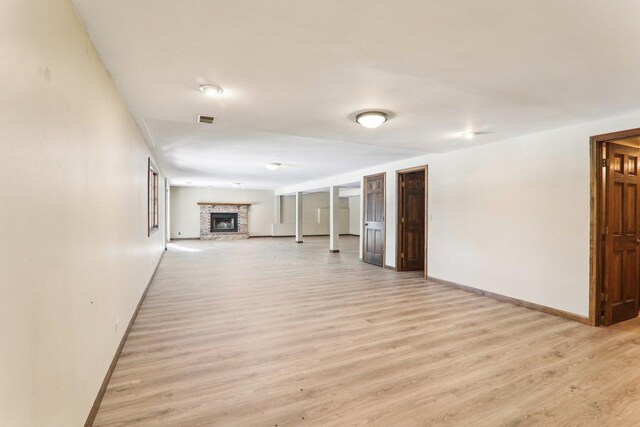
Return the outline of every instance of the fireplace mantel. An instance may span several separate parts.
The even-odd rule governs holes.
[[[197,204],[201,206],[205,205],[212,206],[250,206],[253,204],[249,203],[239,203],[219,202],[220,203],[214,202],[198,202]]]

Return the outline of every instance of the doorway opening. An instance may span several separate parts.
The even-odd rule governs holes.
[[[427,222],[428,218],[427,210],[428,200],[428,165],[397,171],[397,181],[398,185],[397,194],[397,234],[396,263],[397,271],[423,271],[424,278],[427,279],[427,254],[428,232]]]
[[[638,317],[640,298],[640,177],[638,169],[640,165],[640,128],[595,136],[591,138],[591,221],[590,254],[590,323],[595,326],[600,325],[609,325]]]
[[[339,213],[333,212],[338,215],[339,229],[339,233],[332,233],[339,236],[339,251],[345,257],[349,257],[353,256],[360,259],[362,255],[360,246],[361,226],[361,220],[362,216],[361,211],[362,182],[360,180],[349,183],[345,183],[338,186],[338,200],[333,202],[340,205]],[[330,235],[330,252],[334,252],[338,247],[337,241],[332,241]]]
[[[377,266],[384,267],[385,259],[385,239],[386,235],[385,218],[386,200],[385,195],[386,173],[364,176],[362,189],[363,205],[363,261]]]

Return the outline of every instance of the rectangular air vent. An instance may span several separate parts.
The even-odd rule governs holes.
[[[206,116],[200,115],[198,117],[198,122],[200,123],[209,124],[213,124],[214,120],[214,117],[210,116]]]

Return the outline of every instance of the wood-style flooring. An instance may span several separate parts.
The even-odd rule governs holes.
[[[438,426],[548,426],[585,425],[640,426],[640,321],[635,320],[610,328],[595,328],[423,280],[418,273],[398,273],[358,262],[357,238],[341,238],[342,253],[334,254],[328,252],[328,238],[306,238],[302,245],[288,238],[222,242],[181,241],[173,243],[161,264],[119,360],[96,419],[96,426]]]

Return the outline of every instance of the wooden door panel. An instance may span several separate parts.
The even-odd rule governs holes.
[[[611,160],[611,166],[614,173],[621,174],[623,173],[623,162],[624,156],[621,154],[614,153]]]
[[[377,229],[373,231],[373,242],[374,240],[373,249],[373,253],[372,258],[378,261],[375,263],[382,265],[382,261],[383,261],[382,257],[384,248],[383,245],[383,241],[382,230]]]
[[[604,323],[608,325],[638,316],[640,288],[640,261],[638,217],[640,206],[638,202],[638,176],[637,172],[638,148],[612,143],[606,145],[608,166],[606,180],[605,208],[604,269]]]
[[[635,235],[637,228],[636,214],[637,210],[636,208],[637,204],[637,184],[627,184],[626,189],[626,197],[623,199],[625,210],[623,217],[627,219],[624,221],[625,229],[625,234],[630,235]]]
[[[619,262],[617,267],[620,271],[616,273],[620,276],[613,291],[612,300],[612,308],[614,315],[614,323],[620,321],[637,317],[638,313],[636,300],[637,296],[637,251],[633,249],[620,251],[620,256],[621,262]]]
[[[371,214],[368,220],[375,222],[384,222],[384,195],[381,189],[377,186],[370,195],[371,205]]]
[[[622,280],[623,262],[623,251],[614,251],[613,256],[611,262],[611,268],[610,287],[611,285],[610,294],[613,304],[617,304],[621,301],[622,297],[623,279]]]
[[[370,188],[367,196],[366,194],[366,208],[365,221],[372,221],[374,220],[369,213],[375,211],[376,202],[374,193],[373,195]]]
[[[364,220],[364,225],[363,260],[368,263],[380,266],[384,266],[385,222],[385,174],[370,176],[364,178],[364,210],[363,214]]]
[[[417,232],[407,234],[407,240],[405,256],[406,262],[409,265],[414,269],[418,270],[422,268],[424,260],[424,241],[423,237],[419,236],[419,231]]]
[[[635,301],[637,290],[638,267],[637,258],[637,251],[634,249],[624,251],[624,258],[623,266],[627,266],[624,270],[624,279],[621,284],[624,287],[621,291],[622,295],[621,302],[626,304]]]
[[[628,175],[635,176],[637,175],[637,164],[638,160],[637,157],[633,156],[629,156],[628,161],[628,172],[627,170]]]
[[[623,212],[622,208],[623,204],[623,198],[624,185],[621,183],[613,183],[612,189],[611,202],[612,203],[610,213],[611,216],[610,231],[614,236],[622,236],[623,232]]]

